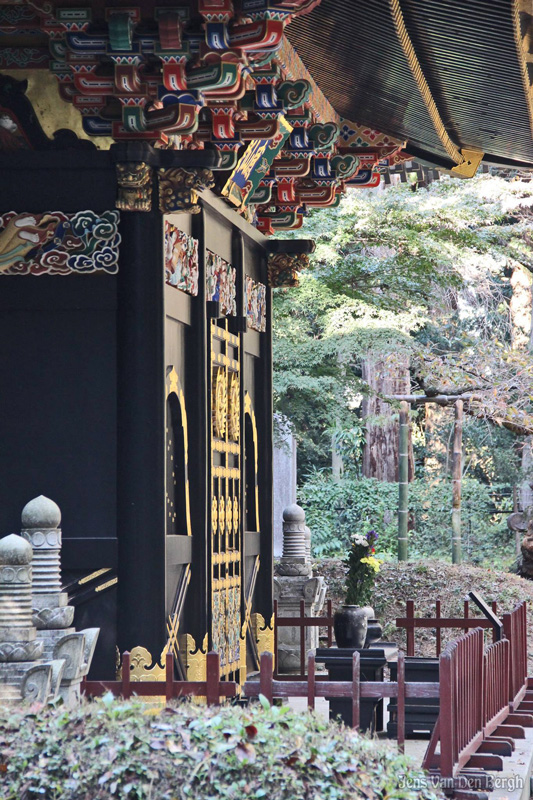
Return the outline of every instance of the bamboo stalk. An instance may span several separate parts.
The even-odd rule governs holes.
[[[409,404],[402,400],[400,408],[399,441],[399,499],[398,522],[398,560],[403,561],[407,560],[408,554],[408,476],[409,454],[408,444],[409,422]]]
[[[461,564],[461,499],[462,477],[462,441],[463,419],[463,400],[457,400],[455,404],[455,417],[453,451],[452,482],[452,563],[457,564]]]

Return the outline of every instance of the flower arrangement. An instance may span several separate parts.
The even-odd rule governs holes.
[[[362,606],[370,602],[374,588],[375,578],[382,562],[375,555],[375,547],[378,537],[374,530],[365,535],[352,534],[351,539],[352,543],[345,562],[348,568],[345,585],[346,595],[345,604],[350,605],[357,605]]]

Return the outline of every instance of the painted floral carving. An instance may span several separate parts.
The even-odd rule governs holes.
[[[119,213],[115,211],[107,211],[100,214],[87,210],[68,215],[58,211],[35,214],[9,212],[0,217],[0,275],[29,274],[64,274],[102,271],[112,274],[118,272],[120,235],[118,231]]]

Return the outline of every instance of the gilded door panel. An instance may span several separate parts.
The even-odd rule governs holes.
[[[221,670],[224,677],[239,679],[241,641],[242,569],[242,541],[241,496],[242,486],[240,445],[241,429],[240,384],[240,353],[239,338],[227,330],[227,323],[222,327],[215,321],[210,322],[212,390],[211,466],[211,605],[212,621],[211,632],[213,649],[220,653]]]

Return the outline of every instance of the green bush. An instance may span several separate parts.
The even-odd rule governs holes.
[[[314,555],[332,557],[346,553],[350,547],[350,536],[354,533],[365,535],[373,529],[378,535],[376,550],[378,555],[397,553],[398,484],[346,475],[338,482],[332,480],[330,472],[315,471],[309,475],[299,490],[299,500],[306,513],[307,524],[312,530]],[[511,535],[506,526],[506,514],[496,514],[504,508],[501,503],[495,504],[491,491],[498,490],[496,486],[489,487],[473,479],[464,479],[462,493],[463,550],[465,559],[480,563],[495,556],[499,559],[512,558]],[[410,537],[409,546],[410,556],[450,556],[452,490],[450,480],[443,479],[431,483],[427,480],[417,479],[409,484]]]
[[[108,696],[70,712],[61,708],[0,710],[0,760],[5,766],[2,800],[119,800],[189,800],[196,797],[205,800],[234,800],[264,798],[271,800],[349,800],[375,798],[436,800],[442,796],[438,790],[401,788],[401,776],[408,773],[410,787],[423,777],[406,757],[398,755],[395,750],[334,723],[327,723],[312,714],[291,711],[286,707],[263,707],[257,703],[241,710],[238,706],[213,709],[183,703],[156,716],[147,714],[140,702],[119,702]]]

